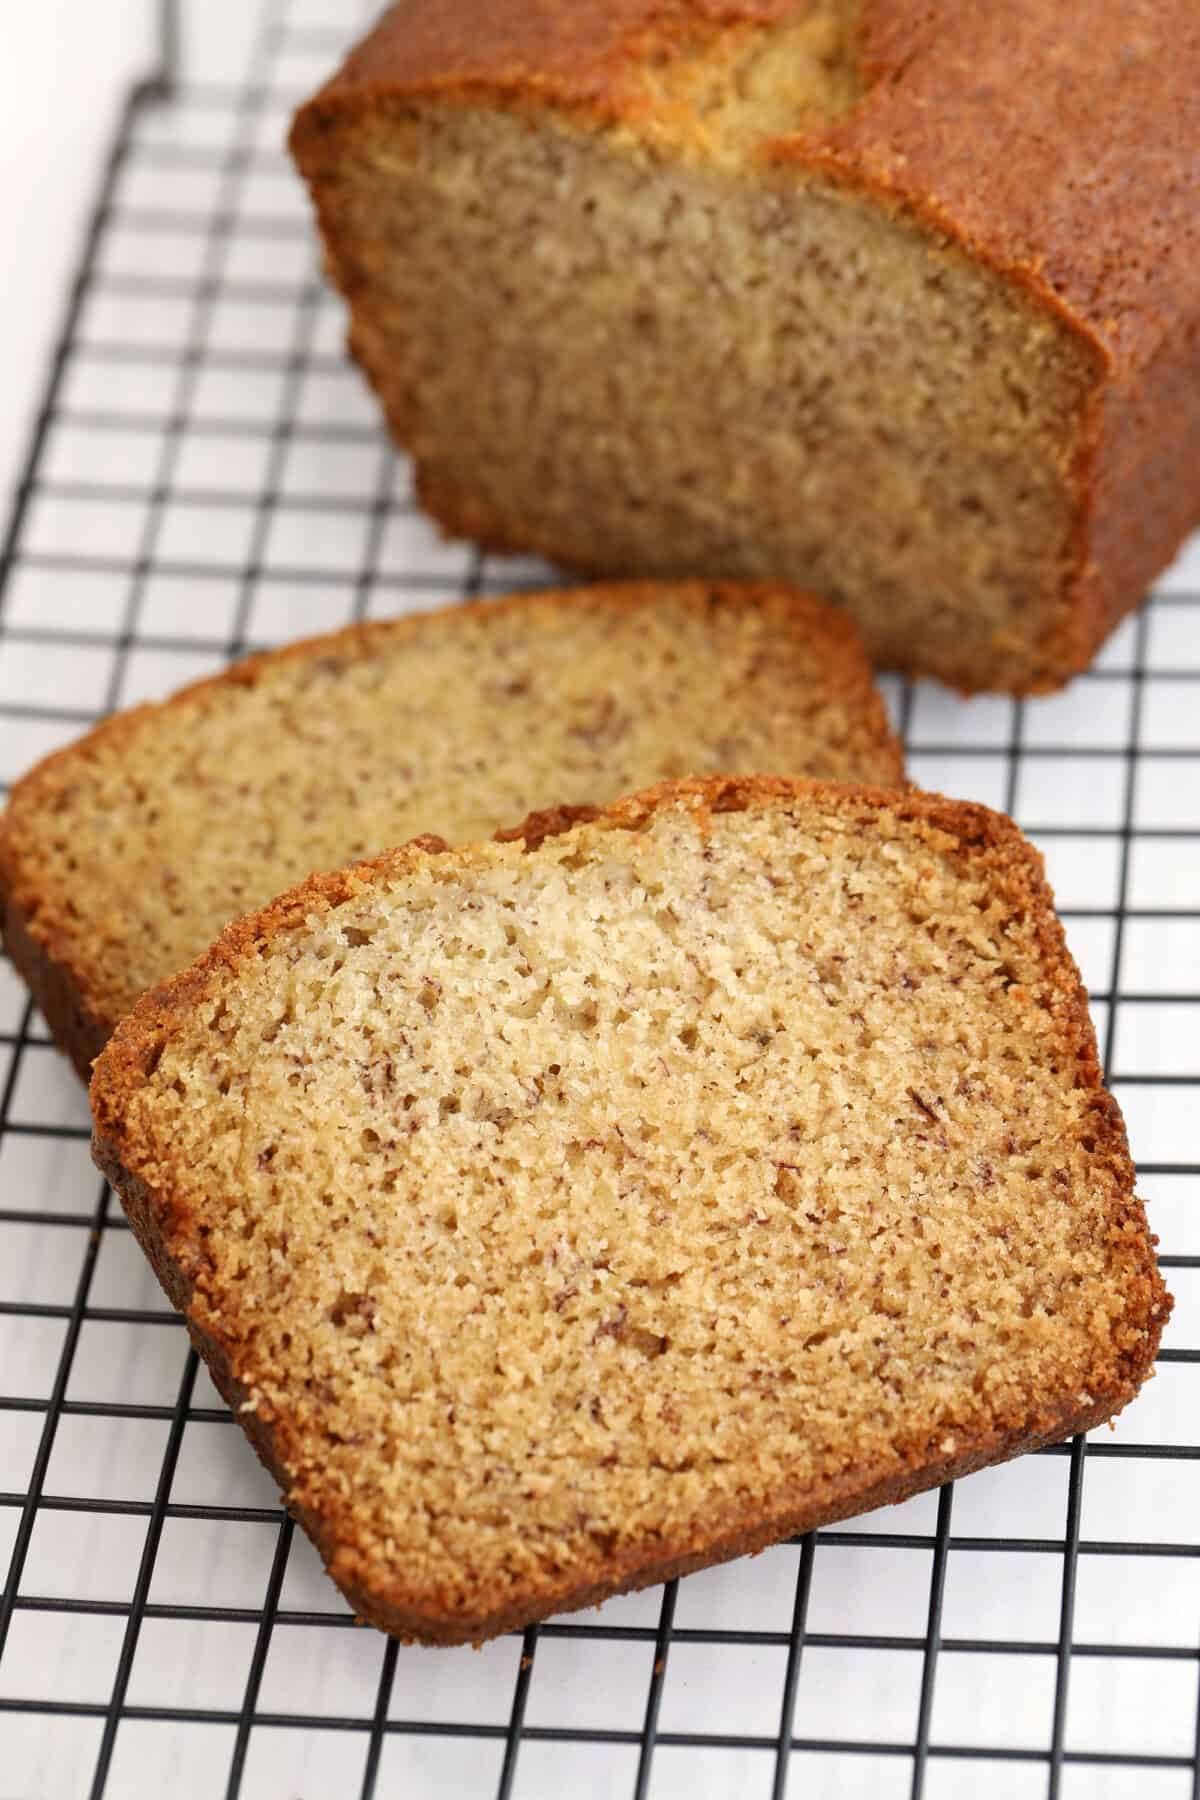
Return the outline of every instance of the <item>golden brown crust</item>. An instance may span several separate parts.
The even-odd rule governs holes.
[[[768,1510],[750,1509],[696,1521],[686,1539],[650,1538],[514,1596],[484,1595],[472,1608],[360,1579],[368,1566],[350,1516],[298,1512],[336,1580],[364,1618],[399,1636],[444,1644],[477,1641],[520,1624],[723,1560],[880,1504],[898,1501],[956,1476],[1097,1425],[1130,1401],[1150,1371],[1170,1304],[1155,1261],[1119,1109],[1103,1088],[1085,996],[1067,949],[1039,855],[1010,820],[983,807],[918,792],[828,785],[769,777],[721,777],[664,784],[603,809],[592,822],[603,829],[639,831],[657,810],[684,805],[703,829],[713,814],[818,794],[829,811],[866,827],[883,813],[958,841],[963,857],[981,860],[1015,909],[1034,921],[1063,1052],[1075,1063],[1077,1085],[1090,1093],[1090,1152],[1115,1194],[1108,1241],[1129,1263],[1125,1320],[1075,1393],[1029,1404],[1023,1415],[997,1412],[991,1429],[947,1444],[932,1438],[897,1445],[886,1467],[862,1468],[775,1495]],[[315,913],[336,907],[377,882],[391,880],[439,853],[417,842],[336,874],[313,877],[259,913],[233,925],[193,968],[146,996],[119,1028],[97,1064],[91,1088],[96,1161],[121,1195],[132,1225],[171,1300],[187,1313],[194,1341],[263,1460],[287,1494],[305,1458],[286,1418],[245,1410],[255,1371],[236,1365],[237,1345],[213,1330],[203,1291],[207,1268],[204,1241],[176,1194],[147,1187],[138,1169],[147,1148],[129,1128],[130,1099],[156,1065],[171,1034],[224,978]],[[531,846],[552,829],[556,815],[542,815],[528,826]],[[471,847],[444,852],[451,862],[469,863],[479,852]]]
[[[248,657],[221,673],[186,686],[160,704],[140,706],[107,719],[82,738],[46,758],[14,785],[0,828],[0,927],[5,949],[39,1005],[54,1038],[84,1080],[124,1010],[106,985],[101,953],[82,954],[62,915],[71,898],[45,883],[37,830],[69,789],[72,772],[97,755],[121,748],[167,710],[218,698],[231,687],[251,686],[287,662],[358,661],[434,627],[453,630],[466,609],[493,620],[523,609],[582,607],[636,609],[653,606],[664,593],[695,604],[771,609],[799,639],[824,643],[831,695],[845,700],[860,720],[864,742],[872,744],[883,766],[890,761],[896,782],[903,778],[903,749],[892,730],[855,626],[843,615],[810,596],[775,584],[676,581],[603,583],[581,588],[518,593],[396,619],[366,622]]]
[[[300,134],[318,130],[331,105],[398,94],[488,92],[520,99],[619,110],[625,79],[642,57],[686,47],[714,30],[731,25],[770,25],[797,11],[795,0],[573,0],[569,7],[546,0],[459,0],[451,9],[437,0],[408,1],[388,11],[297,121]]]
[[[0,927],[4,948],[16,972],[24,980],[57,1046],[66,1055],[85,1084],[90,1079],[93,1062],[109,1036],[111,1027],[93,999],[86,971],[72,971],[69,953],[59,949],[53,936],[33,931],[28,914],[11,888],[2,893],[3,917]]]
[[[1003,8],[964,5],[961,0],[865,0],[860,33],[864,96],[845,117],[767,145],[765,156],[819,172],[887,207],[904,211],[1023,289],[1091,350],[1097,374],[1072,475],[1076,498],[1074,566],[1063,605],[1020,692],[1053,689],[1082,668],[1200,517],[1200,163],[1191,150],[1200,137],[1200,16],[1189,0],[1146,0],[1071,9],[1047,0],[1008,0]],[[337,176],[336,134],[340,121],[417,99],[487,100],[528,111],[554,107],[601,124],[619,120],[637,130],[648,102],[632,81],[637,69],[731,27],[770,25],[798,12],[794,0],[590,0],[568,7],[518,0],[410,0],[389,12],[331,82],[300,111],[293,128],[292,151],[315,189]],[[536,523],[523,520],[515,541],[510,522],[481,515],[476,499],[424,481],[421,497],[448,532],[563,558],[564,546],[538,541]],[[967,692],[990,685],[988,672],[965,663],[957,683]]]
[[[579,825],[593,822],[600,817],[602,808],[591,805],[571,805],[539,810],[528,815],[520,825],[495,833],[495,841],[502,843],[523,841],[527,849],[535,849],[548,838],[559,835]]]

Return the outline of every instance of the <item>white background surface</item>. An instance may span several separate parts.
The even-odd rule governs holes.
[[[3,35],[0,59],[0,409],[0,520],[5,518],[49,356],[61,325],[67,290],[122,97],[131,79],[151,65],[156,27],[156,0],[7,0],[0,13]],[[187,66],[200,77],[209,69],[226,74],[232,65],[223,52],[222,39],[247,40],[256,10],[239,0],[206,0],[203,7],[188,7]]]

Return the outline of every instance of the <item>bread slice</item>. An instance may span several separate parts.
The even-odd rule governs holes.
[[[448,531],[496,546],[526,548],[590,572],[784,578],[843,602],[859,620],[874,660],[973,689],[1052,688],[1080,669],[1200,519],[1200,16],[1194,0],[1065,5],[1062,0],[587,0],[402,0],[297,116],[291,146],[312,193],[331,276],[351,308],[351,348],[378,392],[396,440],[416,458],[420,496]]]
[[[853,627],[814,600],[780,588],[675,582],[520,596],[351,629],[246,661],[166,702],[116,718],[41,765],[14,788],[0,834],[0,893],[6,949],[33,992],[57,1041],[87,1079],[92,1058],[140,993],[193,961],[229,920],[263,904],[299,879],[429,832],[457,842],[485,837],[543,806],[600,804],[662,777],[757,770],[888,783],[902,778],[902,755]]]
[[[95,1065],[95,1154],[211,1371],[355,1609],[388,1632],[435,1643],[472,1640],[733,1556],[1098,1424],[1126,1404],[1149,1372],[1167,1309],[1116,1103],[1103,1091],[1085,999],[1035,853],[1009,821],[982,808],[918,794],[754,778],[665,784],[560,835],[442,852],[420,843],[302,886],[228,932],[191,970],[142,1000]]]

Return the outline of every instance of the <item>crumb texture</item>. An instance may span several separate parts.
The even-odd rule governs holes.
[[[760,153],[785,115],[804,104],[780,70],[806,71],[769,41],[729,85],[725,58],[678,59],[639,78],[664,92],[605,133],[550,115],[532,133],[524,116],[498,108],[419,105],[366,116],[344,130],[337,170],[319,190],[334,275],[352,301],[352,344],[382,398],[398,440],[416,455],[423,498],[454,532],[540,552],[589,571],[793,580],[850,609],[876,661],[979,687],[1028,684],[1061,617],[1076,549],[1072,484],[1092,363],[1057,320],[943,238],[808,171],[778,166]]]
[[[457,843],[487,836],[545,806],[605,803],[657,779],[718,771],[768,771],[888,783],[901,777],[901,759],[860,646],[840,620],[798,594],[685,584],[600,589],[463,608],[355,631],[250,664],[229,678],[103,731],[37,771],[15,793],[4,828],[7,883],[32,917],[32,930],[76,979],[110,1029],[142,991],[193,961],[226,924],[304,877],[430,832]]]
[[[98,1067],[96,1119],[136,1178],[165,1197],[169,1252],[197,1281],[192,1310],[249,1390],[302,1504],[323,1523],[359,1593],[403,1595],[429,1615],[476,1619],[632,1557],[712,1541],[723,1521],[777,1514],[784,1498],[848,1480],[861,1486],[1005,1432],[1026,1431],[1130,1398],[1151,1357],[1161,1297],[1116,1109],[1101,1091],[1081,994],[1031,852],[984,814],[861,792],[776,784],[770,797],[709,814],[689,790],[623,830],[606,817],[528,852],[515,845],[384,859],[341,904],[302,899],[180,998],[136,1081],[121,1073],[142,1053],[138,1009]]]

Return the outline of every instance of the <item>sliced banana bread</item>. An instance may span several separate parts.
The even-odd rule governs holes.
[[[1006,818],[932,796],[762,779],[667,784],[560,835],[441,852],[420,843],[301,887],[234,927],[191,970],[142,1000],[98,1061],[92,1086],[96,1157],[218,1382],[354,1607],[385,1630],[437,1643],[471,1640],[752,1549],[1096,1424],[1126,1404],[1149,1371],[1167,1310],[1116,1104],[1103,1090],[1086,1002],[1035,853]]]
[[[0,832],[0,888],[5,946],[36,997],[56,1038],[86,1079],[93,1056],[140,993],[190,963],[227,923],[317,869],[329,869],[428,832],[459,842],[485,837],[542,806],[601,804],[664,776],[764,771],[886,783],[902,778],[902,758],[854,628],[816,601],[781,588],[672,582],[521,596],[360,627],[245,661],[165,703],[118,717],[43,763],[15,787]]]

